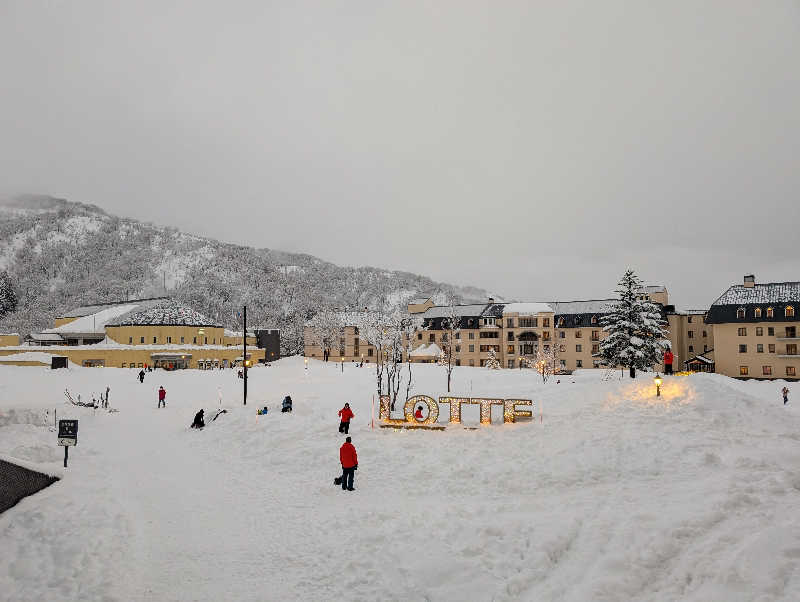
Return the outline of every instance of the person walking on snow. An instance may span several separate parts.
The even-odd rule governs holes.
[[[788,399],[789,391],[788,387],[785,386],[782,388],[783,402],[785,406],[788,402]]]
[[[145,375],[145,371],[144,370],[140,370],[138,377],[140,381],[140,383],[143,383]]]
[[[415,419],[419,420],[423,420],[422,406],[418,406],[414,415]]]
[[[349,403],[345,403],[344,407],[338,412],[339,417],[340,415],[341,420],[339,428],[339,432],[347,434],[349,433],[349,426],[350,420],[355,416],[350,408]]]
[[[345,443],[340,447],[340,460],[343,470],[341,486],[342,484],[342,490],[354,491],[354,472],[358,467],[358,462],[356,450],[351,441],[351,437],[348,436]]]
[[[159,387],[158,396],[158,407],[160,408],[163,406],[165,409],[165,402],[166,392],[162,385]]]

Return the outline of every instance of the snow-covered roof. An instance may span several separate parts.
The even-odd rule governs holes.
[[[441,355],[442,351],[440,347],[434,343],[424,344],[420,346],[413,350],[410,354],[413,357],[438,357]]]
[[[487,303],[478,304],[458,305],[452,306],[453,313],[458,316],[479,316],[487,306]],[[426,311],[418,315],[424,319],[444,318],[450,315],[451,306],[446,305],[444,306],[436,306],[428,308]]]
[[[548,304],[552,307],[555,314],[600,314],[607,313],[609,305],[618,301],[615,299],[605,299],[601,300],[590,300],[559,302],[551,302]]]
[[[554,313],[553,309],[549,304],[540,302],[516,302],[506,304],[503,309],[503,314],[517,313],[520,315],[533,315],[543,313]]]
[[[741,285],[733,285],[715,301],[711,306],[728,305],[735,305],[767,303],[800,302],[800,282],[780,282],[774,283],[755,284],[752,288]]]
[[[75,333],[91,333],[104,334],[106,325],[126,314],[138,308],[138,304],[110,305],[97,312],[83,316],[73,321],[58,327],[41,331],[44,333],[56,333],[60,334]]]
[[[155,304],[127,313],[108,323],[108,326],[141,325],[199,326],[218,327],[211,319],[173,299],[165,299]]]

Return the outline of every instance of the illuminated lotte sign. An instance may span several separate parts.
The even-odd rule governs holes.
[[[480,424],[491,424],[491,406],[503,406],[504,423],[515,423],[517,418],[532,418],[532,410],[518,410],[515,406],[532,406],[532,401],[525,399],[464,398],[458,397],[440,397],[438,403],[431,397],[426,395],[417,395],[408,399],[404,406],[404,419],[394,419],[390,417],[391,397],[383,394],[380,398],[380,419],[384,424],[400,426],[409,425],[432,425],[438,421],[439,413],[439,404],[450,404],[450,423],[461,424],[461,406],[465,404],[480,405]],[[429,410],[425,419],[415,419],[414,410],[418,404],[425,404]]]

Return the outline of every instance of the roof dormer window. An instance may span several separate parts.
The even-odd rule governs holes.
[[[738,308],[737,311],[737,319],[744,319],[745,317],[745,309],[743,308]]]

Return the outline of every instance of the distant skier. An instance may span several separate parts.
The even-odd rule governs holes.
[[[340,447],[340,460],[343,471],[341,483],[342,490],[346,490],[353,491],[354,472],[358,467],[358,460],[356,450],[351,441],[351,437],[348,436],[345,443]]]
[[[160,408],[163,406],[165,409],[165,402],[166,392],[162,385],[159,387],[158,396],[158,407]]]
[[[670,349],[667,349],[664,354],[663,361],[664,359],[664,371],[665,375],[673,375],[673,364],[674,358],[673,354]]]
[[[197,428],[199,429],[204,428],[205,424],[204,423],[204,410],[200,409],[195,416],[191,428]]]
[[[143,383],[145,375],[145,371],[143,369],[138,373],[138,377],[140,381],[140,383]]]
[[[785,406],[788,402],[788,399],[789,391],[788,387],[785,386],[782,388],[783,402]]]
[[[414,416],[416,420],[423,420],[422,406],[418,406],[417,408]]]
[[[341,418],[341,420],[339,428],[339,432],[347,434],[349,433],[349,426],[350,420],[355,416],[350,408],[349,403],[345,403],[344,407],[337,413]]]

